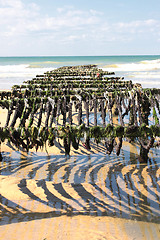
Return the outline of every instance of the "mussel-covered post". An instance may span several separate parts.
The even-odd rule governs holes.
[[[105,120],[106,114],[104,106],[104,101],[102,98],[100,103],[101,109],[101,113],[102,119],[103,127],[107,127],[106,126]]]
[[[56,120],[56,127],[58,125],[58,121],[60,113],[61,101],[61,99],[58,99],[57,103],[57,107]]]
[[[48,98],[48,99],[51,105],[52,111],[51,109],[51,113],[50,116],[51,114],[50,118],[50,122],[49,126],[51,129],[55,116],[56,109],[55,106],[55,100],[49,97]]]
[[[109,96],[108,100],[108,104],[109,118],[110,124],[113,125],[113,122],[112,109],[114,101],[112,100],[110,96]]]
[[[64,95],[62,107],[63,121],[63,126],[67,125],[66,124],[66,96]]]
[[[23,105],[21,100],[18,100],[16,104],[14,115],[11,123],[10,126],[11,127],[13,128],[15,126],[17,118],[21,116],[22,112]]]
[[[46,108],[47,114],[45,122],[45,126],[47,129],[49,120],[51,109],[51,105],[49,99],[46,105]]]
[[[41,100],[39,112],[39,115],[37,123],[37,127],[38,129],[41,125],[42,120],[43,106],[43,100]]]
[[[140,159],[145,162],[147,162],[148,158],[148,154],[151,147],[153,147],[154,141],[155,140],[152,136],[150,140],[147,140],[139,139],[140,145]]]
[[[89,98],[87,95],[85,103],[86,115],[86,126],[89,127]]]
[[[81,96],[79,102],[78,106],[79,110],[78,115],[78,125],[81,125],[82,123],[82,98]]]
[[[94,126],[97,126],[97,100],[96,95],[94,95],[93,100],[94,114]]]
[[[72,99],[68,105],[68,114],[69,124],[72,125],[72,107],[73,103],[72,105]]]
[[[12,112],[13,112],[13,102],[12,100],[9,106],[7,118],[6,123],[4,127],[4,128],[8,127],[8,126]]]

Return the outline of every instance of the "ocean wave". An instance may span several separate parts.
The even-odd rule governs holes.
[[[141,87],[155,88],[153,87],[160,88],[160,71],[141,71],[137,72],[139,71],[134,72],[134,71],[131,72],[127,71],[129,72],[124,72],[124,78],[127,80],[132,80],[133,83],[139,83],[143,86]]]
[[[35,64],[31,64],[26,68],[37,68],[35,69],[39,68],[43,68],[45,67]]]
[[[154,80],[159,79],[160,81],[160,72],[155,73],[145,72],[147,73],[143,72],[136,72],[136,74],[135,72],[133,76],[132,74],[132,77],[137,78],[153,79],[156,79]]]
[[[28,67],[29,68],[49,68],[47,67],[51,68],[49,67],[56,68],[54,67],[60,64],[62,64],[62,62],[52,61],[45,61],[41,62],[38,62],[30,63]]]
[[[124,63],[116,64],[106,65],[102,68],[103,70],[112,71],[123,71],[121,72],[126,71],[124,72],[129,71],[147,71],[156,70],[160,70],[160,59],[156,59],[158,60],[148,60],[132,63]]]
[[[157,60],[145,60],[140,62],[140,63],[145,64],[160,64],[160,59],[155,59]]]
[[[15,77],[23,77],[21,78],[30,77],[34,77],[38,74],[42,74],[47,71],[53,70],[53,68],[49,67],[42,67],[38,66],[30,67],[30,64],[21,64],[17,65],[0,65],[0,78]]]
[[[29,64],[19,64],[17,65],[0,65],[0,73],[3,72],[21,72],[25,70],[25,68],[26,70],[28,66],[29,68]]]

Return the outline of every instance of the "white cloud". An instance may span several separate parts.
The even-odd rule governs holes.
[[[30,34],[31,32],[42,31],[47,31],[61,30],[61,28],[72,28],[87,27],[87,25],[93,25],[98,23],[99,19],[96,15],[96,11],[83,11],[77,10],[72,7],[60,8],[57,9],[57,14],[53,16],[43,15],[40,14],[40,10],[39,6],[34,3],[26,5],[23,4],[21,0],[13,0],[15,1],[10,0],[4,1],[6,0],[0,0],[0,24],[1,26],[0,35],[6,36],[26,34]]]
[[[70,40],[68,41],[72,40],[71,41],[73,40],[77,40],[81,38],[77,35],[72,35],[68,36],[65,40]]]
[[[46,47],[47,44],[56,46],[61,43],[68,46],[72,47],[74,43],[77,44],[81,42],[81,45],[86,44],[89,48],[91,43],[95,46],[101,43],[104,47],[108,43],[117,42],[115,43],[124,42],[132,42],[138,35],[142,38],[144,35],[149,36],[149,33],[155,35],[159,40],[160,32],[160,22],[154,19],[138,20],[127,22],[119,22],[113,23],[108,20],[104,13],[93,9],[83,10],[76,9],[72,6],[65,6],[62,8],[57,8],[53,13],[41,12],[40,6],[34,3],[24,3],[28,1],[16,0],[0,0],[0,44],[4,46],[15,46],[22,43],[33,47],[35,46]]]
[[[104,15],[103,12],[98,11],[93,9],[90,9],[90,13],[94,15],[100,15],[100,16]]]
[[[101,31],[101,35],[99,37],[104,34],[113,34],[115,39],[116,34],[122,34],[129,33],[133,34],[148,31],[156,32],[160,27],[160,22],[153,19],[150,19],[142,21],[120,22],[116,23],[110,23],[102,21],[103,13],[97,11],[93,9],[89,9],[88,11],[84,11],[75,9],[71,6],[67,6],[63,8],[57,8],[57,10],[53,16],[41,15],[39,6],[35,3],[25,4],[25,6],[21,0],[0,0],[0,23],[1,27],[0,34],[2,36],[11,36],[24,34],[28,34],[42,31],[43,32],[58,30],[60,31],[65,28],[65,32],[67,29],[70,35],[71,28],[78,29],[82,29],[91,33],[92,36],[93,32],[96,33]]]
[[[126,32],[126,31],[131,33],[151,31],[158,30],[159,32],[160,28],[159,30],[160,24],[160,22],[154,19],[150,19],[146,20],[132,21],[127,23],[125,22],[121,22],[114,24],[114,26],[117,31]]]
[[[64,41],[70,41],[68,42],[73,41],[77,40],[75,41],[80,40],[84,40],[89,36],[86,34],[79,34],[75,35],[70,35],[64,38]]]
[[[30,18],[32,19],[37,16],[38,6],[35,4],[29,4],[26,6],[23,4],[21,0],[13,0],[15,1],[10,0],[4,1],[6,0],[0,0],[0,17],[1,33],[5,28],[9,28],[15,27],[15,28],[20,25],[21,25],[24,29],[27,22]]]
[[[22,8],[22,4],[23,5],[21,0],[0,0],[0,5],[7,7],[7,6],[17,8]]]

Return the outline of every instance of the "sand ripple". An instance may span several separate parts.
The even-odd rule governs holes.
[[[150,222],[160,222],[160,204],[159,167],[160,163],[159,158],[154,157],[147,163],[140,163],[136,158],[133,162],[129,162],[127,153],[123,150],[121,156],[117,157],[114,153],[110,156],[101,154],[89,155],[83,155],[68,157],[62,156],[31,155],[23,159],[18,152],[11,158],[6,156],[1,164],[0,187],[1,196],[0,201],[1,207],[0,212],[1,222],[9,223],[14,221],[19,222],[30,219],[41,219],[45,217],[65,215],[69,216],[80,215],[78,214],[93,216],[111,216],[128,219],[144,220]]]

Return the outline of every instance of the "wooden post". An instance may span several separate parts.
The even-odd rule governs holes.
[[[97,100],[95,95],[93,99],[94,113],[94,126],[97,126]]]

